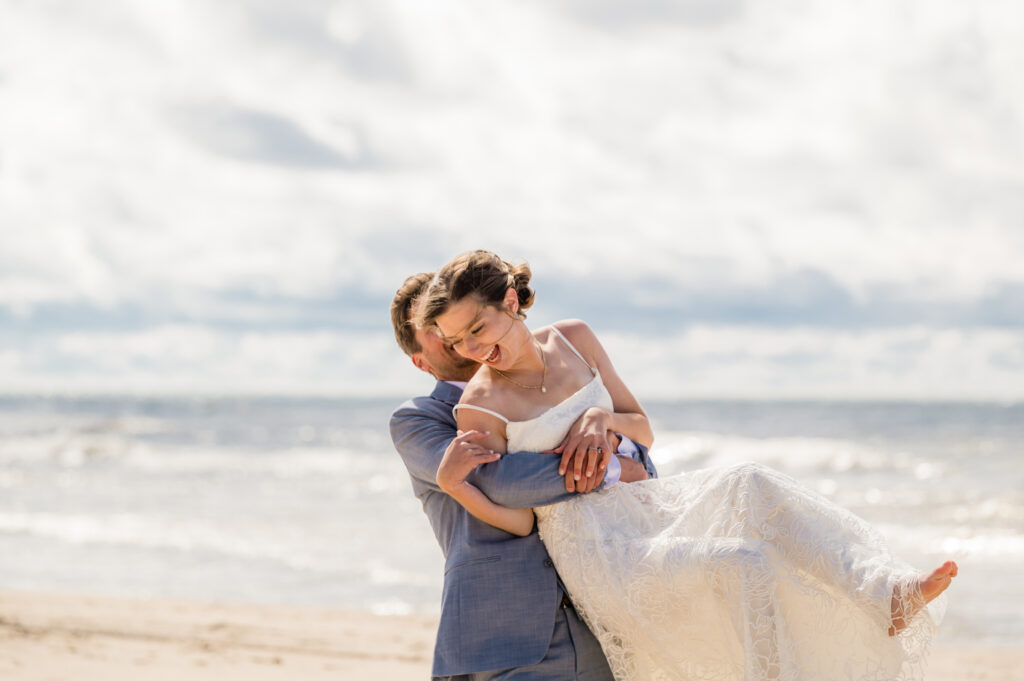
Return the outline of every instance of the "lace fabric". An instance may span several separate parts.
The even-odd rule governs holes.
[[[892,556],[879,533],[859,518],[780,473],[755,463],[615,486],[535,510],[541,536],[577,609],[600,641],[617,681],[697,680],[702,681],[813,681],[922,679],[925,650],[941,616],[943,596],[916,614],[896,637],[888,635],[893,611],[908,612],[921,595],[916,591],[918,573]],[[611,400],[598,375],[577,393],[534,420],[508,423],[509,451],[541,451],[557,446],[574,420],[589,406],[611,407]]]

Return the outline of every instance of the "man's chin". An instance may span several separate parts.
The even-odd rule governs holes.
[[[454,380],[460,380],[469,381],[479,368],[480,364],[472,361],[468,361],[458,365],[453,365],[451,375],[459,377]]]
[[[460,355],[457,355],[452,358],[450,365],[454,370],[466,370],[479,368],[480,364],[474,360],[466,358]]]

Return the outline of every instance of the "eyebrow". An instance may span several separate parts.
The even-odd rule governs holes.
[[[463,328],[463,333],[475,325],[480,319],[484,310],[484,306],[481,306],[478,310],[474,318]],[[459,342],[463,339],[450,336],[441,335],[442,341],[448,344],[453,345],[458,342]]]

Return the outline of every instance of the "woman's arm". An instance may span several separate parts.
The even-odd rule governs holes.
[[[650,448],[655,438],[646,414],[638,401],[619,376],[605,350],[590,327],[581,320],[565,320],[554,324],[569,340],[600,372],[602,380],[613,400],[613,413],[593,407],[593,411],[602,412],[606,429],[622,434],[634,441]]]
[[[504,427],[500,420],[490,415],[470,409],[462,409],[457,412],[458,435],[447,448],[437,472],[437,482],[440,487],[475,517],[482,521],[518,536],[526,536],[532,532],[535,519],[531,509],[511,509],[500,506],[491,501],[476,487],[465,480],[466,476],[478,466],[498,459],[505,450],[505,440],[494,431]]]
[[[603,347],[589,326],[581,320],[566,320],[554,324],[587,359],[589,363],[600,371],[602,380],[613,400],[613,410],[609,411],[598,407],[591,407],[578,419],[561,445],[553,451],[563,455],[559,474],[565,474],[570,460],[574,460],[576,481],[584,475],[593,476],[596,460],[601,461],[596,467],[600,470],[606,468],[612,454],[605,435],[609,432],[618,433],[647,447],[651,446],[654,438],[650,423],[639,402],[620,378]],[[599,446],[602,450],[602,457],[587,456],[588,450]],[[587,462],[584,471],[584,458]]]

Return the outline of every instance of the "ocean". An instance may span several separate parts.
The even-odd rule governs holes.
[[[0,397],[0,588],[324,606],[395,614],[438,611],[443,560],[388,433],[387,420],[398,399],[51,397]],[[897,555],[927,569],[950,557],[961,564],[941,634],[942,640],[966,644],[1018,646],[1024,639],[1024,434],[1024,404],[964,403],[705,401],[685,400],[646,403],[658,437],[652,453],[662,475],[746,460],[758,461],[787,473],[872,522],[884,533]]]

